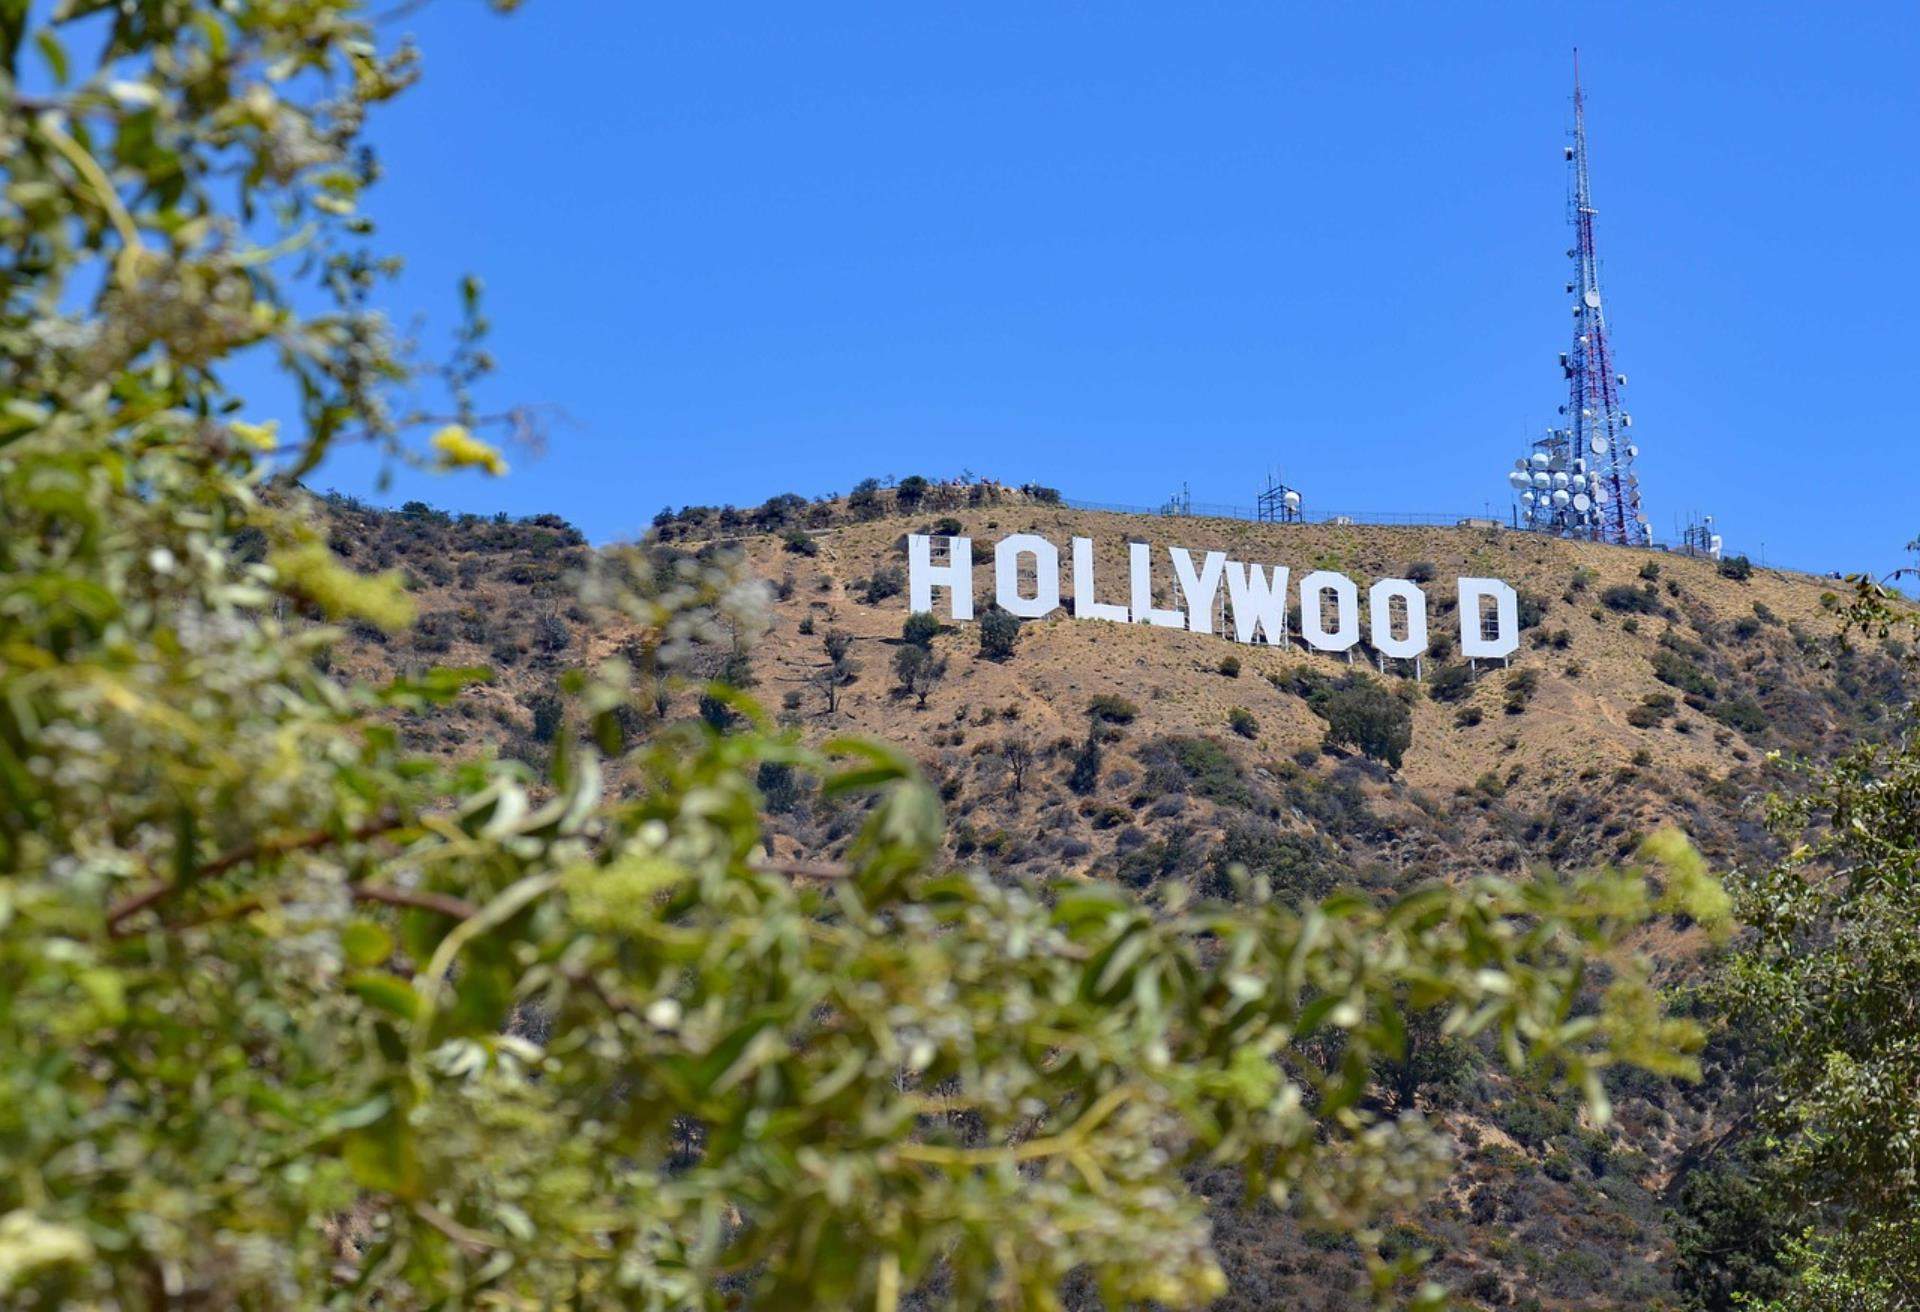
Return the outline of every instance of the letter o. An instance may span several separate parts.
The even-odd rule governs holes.
[[[1060,588],[1059,552],[1053,543],[1035,534],[1015,534],[1002,539],[995,547],[996,599],[1002,608],[1021,618],[1041,618],[1059,607]],[[1035,561],[1036,591],[1033,598],[1021,597],[1019,587],[1019,564],[1021,555],[1031,555]]]
[[[1417,584],[1405,579],[1381,579],[1372,586],[1369,593],[1369,638],[1373,647],[1387,657],[1401,659],[1417,657],[1425,653],[1429,647],[1426,595]],[[1393,637],[1390,602],[1395,597],[1402,599],[1406,606],[1407,632],[1404,638]]]
[[[1356,584],[1343,574],[1331,571],[1315,571],[1303,577],[1300,583],[1300,623],[1302,636],[1311,648],[1330,652],[1343,652],[1354,646],[1359,638],[1358,590]],[[1322,596],[1329,591],[1336,595],[1337,628],[1330,633],[1323,628]]]

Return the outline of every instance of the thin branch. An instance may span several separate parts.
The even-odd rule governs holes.
[[[761,858],[750,863],[753,869],[800,878],[815,878],[833,880],[853,878],[855,872],[843,863],[809,861],[797,859]]]
[[[321,830],[298,836],[259,840],[240,846],[194,869],[184,883],[218,876],[239,866],[268,858],[300,852],[321,850],[341,842],[363,842],[404,826],[397,817],[387,816],[357,828],[343,838],[332,831]],[[165,881],[114,904],[107,913],[108,931],[115,937],[125,936],[124,922],[163,900],[178,890],[182,881]]]
[[[482,1254],[500,1248],[502,1244],[490,1236],[462,1224],[425,1201],[414,1201],[410,1207],[415,1215],[463,1249],[473,1254]]]
[[[397,907],[432,911],[457,920],[464,920],[478,914],[479,908],[474,904],[450,895],[427,892],[418,892],[386,887],[355,883],[348,885],[348,891],[355,901],[377,903]]]

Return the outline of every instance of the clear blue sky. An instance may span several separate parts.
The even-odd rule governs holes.
[[[502,369],[484,399],[552,403],[572,417],[504,482],[403,477],[378,500],[418,495],[458,509],[561,512],[601,542],[637,533],[663,503],[755,503],[774,493],[842,491],[865,475],[978,472],[1090,499],[1153,504],[1187,481],[1196,500],[1244,503],[1272,464],[1324,511],[1505,511],[1504,472],[1565,396],[1556,358],[1569,333],[1563,145],[1570,122],[1570,48],[1581,46],[1610,322],[1640,442],[1647,507],[1661,537],[1689,510],[1716,512],[1732,546],[1806,568],[1894,567],[1920,529],[1914,225],[1920,210],[1920,28],[1910,4],[1847,6],[1355,5],[646,5],[537,0],[505,20],[466,0],[442,0],[404,21],[425,48],[425,83],[375,122],[389,171],[369,207],[411,265],[394,308],[448,315],[461,273],[485,276]],[[373,462],[340,457],[315,482],[369,493]]]

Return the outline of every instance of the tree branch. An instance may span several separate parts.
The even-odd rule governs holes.
[[[221,875],[237,867],[264,859],[306,851],[318,851],[339,843],[365,841],[403,827],[400,818],[390,815],[361,826],[343,837],[332,831],[321,830],[298,836],[263,839],[242,845],[194,869],[185,881],[166,881],[122,900],[111,907],[107,914],[107,926],[112,937],[125,936],[124,922],[175,893],[183,883]]]

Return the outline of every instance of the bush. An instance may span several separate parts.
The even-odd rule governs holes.
[[[1228,724],[1236,734],[1249,739],[1257,737],[1259,729],[1256,717],[1244,707],[1232,707],[1228,713]]]
[[[1601,595],[1602,604],[1615,612],[1655,614],[1658,609],[1657,599],[1644,589],[1626,585],[1614,585],[1605,589]]]
[[[1108,693],[1095,695],[1088,703],[1088,712],[1094,719],[1114,724],[1130,724],[1138,714],[1138,707],[1126,698],[1117,694]]]
[[[1547,600],[1528,591],[1519,591],[1517,595],[1517,621],[1520,629],[1524,631],[1534,628],[1543,622],[1547,612]]]
[[[1412,742],[1412,717],[1408,705],[1374,680],[1363,678],[1328,695],[1321,711],[1327,721],[1325,740],[1331,746],[1351,745],[1369,758],[1383,761],[1396,771],[1402,765],[1404,753]]]
[[[800,528],[795,527],[787,530],[783,535],[783,546],[786,551],[808,557],[818,556],[819,548],[817,540]]]
[[[1757,702],[1747,697],[1740,697],[1718,704],[1709,713],[1722,723],[1750,737],[1757,737],[1765,732],[1769,723],[1768,715]]]
[[[1405,576],[1408,580],[1417,584],[1424,584],[1432,581],[1436,575],[1436,569],[1433,563],[1429,561],[1416,561],[1406,567]]]
[[[1437,702],[1446,703],[1460,701],[1472,694],[1474,684],[1472,672],[1467,664],[1455,664],[1438,668],[1427,681],[1427,691],[1430,698]]]
[[[1650,658],[1655,677],[1662,682],[1679,689],[1683,692],[1706,698],[1717,697],[1717,684],[1684,655],[1669,648],[1662,648]]]
[[[1510,670],[1506,680],[1507,696],[1504,709],[1508,715],[1517,715],[1523,713],[1537,690],[1539,682],[1539,672],[1532,668]]]
[[[897,508],[904,513],[911,513],[925,497],[930,487],[927,479],[918,475],[913,475],[901,480],[894,491]]]
[[[902,630],[902,639],[909,644],[920,647],[928,647],[941,628],[939,621],[933,614],[926,612],[913,612],[904,623]]]
[[[1232,755],[1219,743],[1209,738],[1173,737],[1156,740],[1142,756],[1149,769],[1148,785],[1155,785],[1162,791],[1176,792],[1185,789],[1226,806],[1247,807],[1253,805],[1254,797]]]
[[[1233,678],[1239,677],[1242,669],[1241,659],[1235,654],[1228,654],[1221,659],[1217,667],[1218,673],[1226,677]]]
[[[563,702],[553,691],[541,691],[526,696],[523,700],[531,715],[531,735],[538,743],[548,743],[554,739],[563,720]]]
[[[906,586],[905,572],[897,566],[889,566],[875,571],[865,582],[862,591],[866,604],[875,605],[889,598],[900,595]]]
[[[1661,567],[1658,561],[1649,561],[1643,564],[1639,572],[1639,577],[1644,580],[1653,581],[1659,578],[1661,571]]]
[[[1723,558],[1718,564],[1719,577],[1742,582],[1749,580],[1753,573],[1753,567],[1748,557],[1744,555]]]
[[[1013,655],[1020,633],[1021,619],[997,605],[988,607],[982,614],[979,625],[980,652],[985,658],[999,661],[1008,659]]]
[[[1083,796],[1090,794],[1098,784],[1101,761],[1101,748],[1096,725],[1090,723],[1088,733],[1075,755],[1066,784],[1073,793]]]

